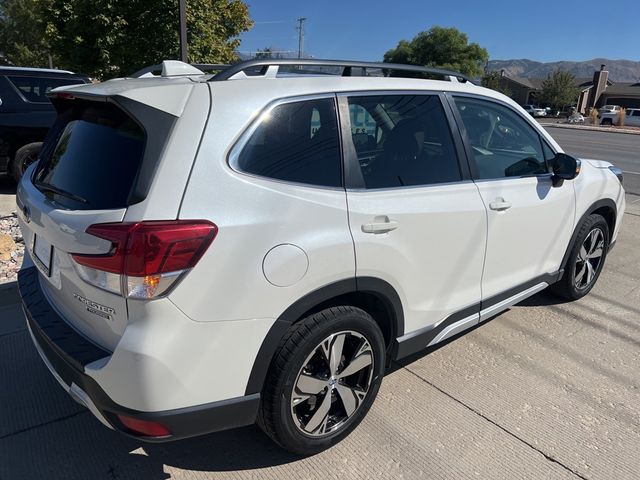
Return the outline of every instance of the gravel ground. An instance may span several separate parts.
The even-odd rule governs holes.
[[[24,243],[15,213],[9,215],[0,217],[0,284],[17,280],[17,273],[21,266],[24,253]]]

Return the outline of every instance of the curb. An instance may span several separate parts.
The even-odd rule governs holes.
[[[611,133],[625,134],[636,135],[640,135],[640,130],[620,129],[615,129],[608,127],[585,126],[550,123],[543,123],[539,122],[542,127],[549,127],[569,129],[589,131],[595,131]]]

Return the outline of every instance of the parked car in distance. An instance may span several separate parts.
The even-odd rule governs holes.
[[[523,106],[523,109],[528,113],[534,117],[543,117],[547,116],[547,109],[543,108],[536,107],[528,104]]]
[[[625,125],[632,126],[640,127],[640,108],[630,108],[626,110]]]
[[[90,83],[89,77],[60,70],[14,67],[0,67],[0,173],[8,173],[18,182],[23,172],[36,158],[46,134],[56,118],[56,111],[46,95],[51,89],[66,85]]]
[[[577,124],[582,124],[586,121],[585,120],[584,116],[578,112],[574,112],[569,115],[567,119],[568,123]]]
[[[242,62],[211,76],[181,62],[166,62],[161,76],[110,80],[100,84],[65,87],[54,91],[52,101],[59,114],[37,163],[28,168],[17,188],[18,219],[24,237],[25,259],[17,281],[33,343],[61,386],[105,425],[143,441],[168,441],[257,423],[275,442],[293,453],[309,455],[330,447],[348,435],[366,415],[391,364],[474,327],[547,287],[569,301],[583,297],[594,287],[622,223],[625,206],[622,171],[606,161],[576,159],[566,154],[543,127],[506,95],[474,85],[462,74],[406,65],[323,60],[260,60]],[[327,66],[334,74],[294,75],[300,66],[318,71]],[[373,70],[393,70],[394,76],[365,76]],[[441,79],[415,79],[416,72]]]
[[[624,126],[640,126],[640,109],[634,108],[630,108],[625,110],[624,122]],[[600,124],[608,126],[615,125],[619,124],[620,110],[616,111],[613,111],[602,113],[601,116]]]
[[[621,106],[617,105],[604,105],[598,109],[599,114],[601,115],[605,113],[617,113],[621,110]]]

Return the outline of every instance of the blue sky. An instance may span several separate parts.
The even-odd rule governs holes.
[[[640,0],[620,0],[609,2],[590,0],[386,0],[310,0],[245,0],[250,9],[250,14],[256,24],[251,31],[242,35],[241,52],[252,52],[270,46],[285,50],[297,50],[296,17],[308,17],[305,27],[305,52],[320,58],[332,58],[362,60],[381,60],[384,52],[395,46],[400,39],[411,39],[417,33],[436,25],[456,27],[467,34],[471,42],[476,42],[488,50],[491,59],[507,59],[524,58],[541,61],[573,60],[577,61],[599,58],[640,60]]]

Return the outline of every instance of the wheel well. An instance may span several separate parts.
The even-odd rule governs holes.
[[[385,346],[389,349],[397,335],[395,314],[389,304],[377,294],[369,292],[359,291],[355,291],[349,293],[340,295],[324,301],[303,313],[294,323],[303,319],[310,315],[331,307],[348,305],[362,309],[372,317],[381,329],[385,342]]]
[[[595,214],[601,215],[605,219],[607,223],[609,228],[610,236],[612,235],[615,227],[616,217],[616,213],[614,209],[609,206],[603,206],[590,213]]]

